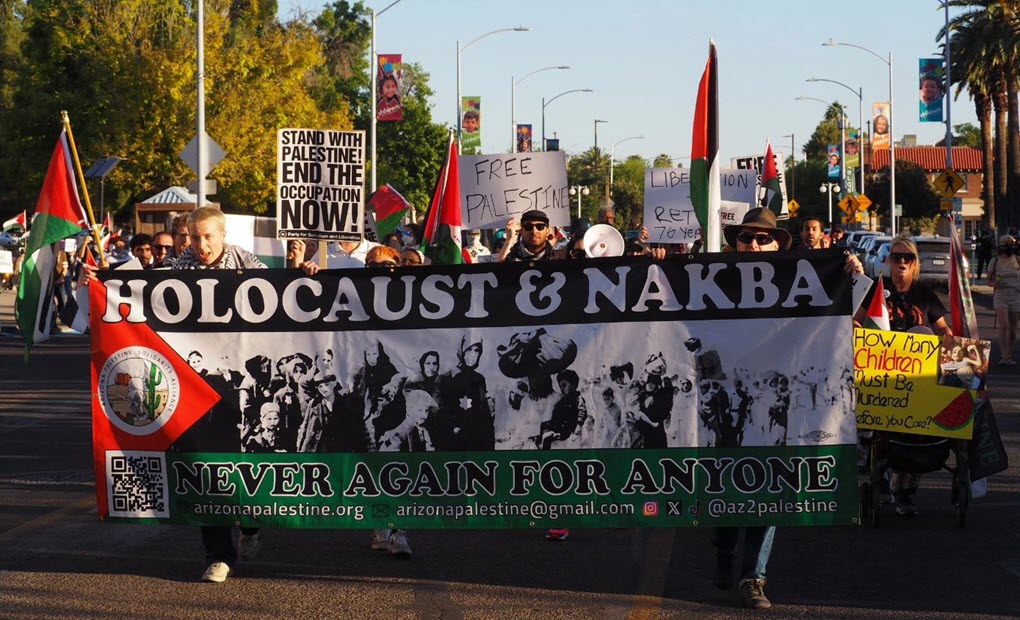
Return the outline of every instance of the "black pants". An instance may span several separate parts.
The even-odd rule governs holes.
[[[231,566],[235,565],[237,561],[237,552],[232,539],[232,528],[228,526],[201,526],[202,541],[206,551],[206,563],[211,564],[217,562],[223,562]],[[247,536],[259,533],[259,528],[241,528],[241,532]]]

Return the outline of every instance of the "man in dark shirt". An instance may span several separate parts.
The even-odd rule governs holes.
[[[510,262],[515,261],[546,260],[552,258],[553,252],[553,246],[549,239],[551,231],[548,216],[540,210],[532,210],[523,213],[518,224],[516,219],[510,221],[506,228],[507,238],[505,247],[509,248],[505,254],[501,254],[500,261]]]

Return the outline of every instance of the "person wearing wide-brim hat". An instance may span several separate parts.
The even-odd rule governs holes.
[[[717,551],[715,583],[719,588],[728,589],[735,583],[734,572],[737,572],[740,594],[744,607],[755,609],[767,609],[772,606],[765,593],[766,568],[773,548],[776,526],[753,526],[744,528],[730,527],[714,528],[713,543]],[[764,252],[789,250],[792,243],[792,237],[789,232],[778,227],[775,214],[766,208],[753,208],[746,213],[741,223],[725,227],[724,232],[727,243],[738,252]],[[845,270],[848,274],[863,272],[860,262],[853,254],[848,254]]]
[[[792,243],[792,237],[789,232],[777,226],[777,220],[775,214],[769,209],[760,207],[751,209],[746,213],[741,223],[727,226],[724,230],[724,234],[727,244],[732,248],[738,251],[761,251],[788,250]],[[773,242],[778,245],[772,247]]]

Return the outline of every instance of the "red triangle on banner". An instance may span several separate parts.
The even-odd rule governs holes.
[[[94,458],[97,480],[96,489],[100,516],[107,514],[106,487],[106,454],[107,450],[165,452],[178,438],[201,418],[222,398],[173,348],[145,323],[130,323],[126,320],[116,323],[104,323],[102,319],[106,311],[106,286],[100,282],[92,282],[89,287],[90,300],[92,407]]]

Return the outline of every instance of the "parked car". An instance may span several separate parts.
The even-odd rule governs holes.
[[[935,236],[936,237],[920,236],[910,238],[917,244],[920,261],[920,281],[928,284],[947,285],[949,280],[950,260],[950,238]],[[963,261],[965,274],[969,274],[969,264],[965,255]]]
[[[874,231],[853,231],[847,237],[847,245],[852,251],[856,251],[857,248],[862,241],[869,236],[880,234]]]
[[[878,250],[884,243],[888,243],[892,238],[886,235],[876,235],[869,237],[868,248],[862,259],[862,265],[867,276],[873,277],[874,260],[878,254]]]
[[[858,245],[855,252],[863,267],[865,265],[874,241],[879,235],[871,235],[864,238]]]
[[[891,276],[889,258],[892,246],[891,241],[881,243],[873,259],[871,265],[871,272],[870,277],[875,278]]]

